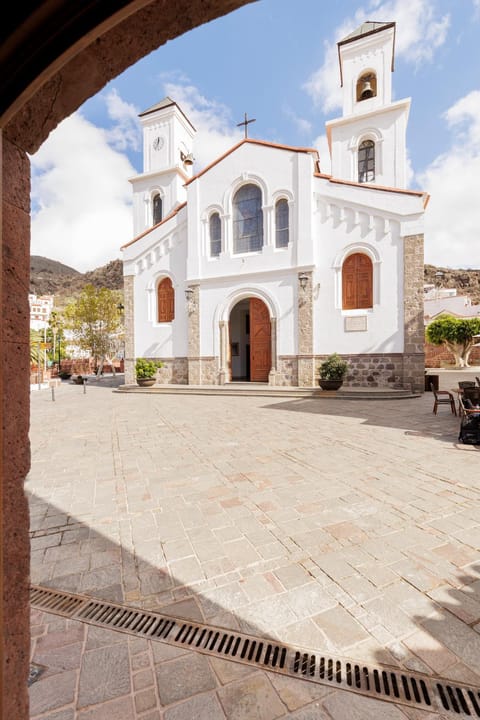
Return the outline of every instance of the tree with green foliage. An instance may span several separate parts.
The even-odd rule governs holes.
[[[64,312],[65,324],[73,333],[74,337],[80,348],[89,352],[90,356],[95,359],[99,375],[103,367],[103,363],[113,357],[119,348],[123,334],[123,316],[120,310],[122,306],[122,295],[120,291],[112,290],[105,288],[97,289],[90,284],[85,286],[79,297],[68,304]]]
[[[39,367],[43,367],[45,362],[45,350],[41,347],[44,341],[44,337],[43,332],[38,330],[30,329],[30,364]]]
[[[427,341],[434,345],[445,345],[455,358],[455,363],[456,367],[468,367],[470,354],[475,343],[474,336],[480,335],[480,318],[462,319],[464,318],[456,318],[450,315],[442,314],[435,320],[428,325],[426,329],[426,337]]]

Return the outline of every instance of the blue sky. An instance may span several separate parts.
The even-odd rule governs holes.
[[[364,2],[311,0],[259,0],[225,17],[206,24],[166,44],[123,73],[63,123],[50,136],[32,160],[32,253],[57,259],[84,272],[121,256],[120,246],[132,238],[131,187],[127,179],[142,170],[142,142],[138,114],[168,95],[179,103],[198,130],[195,149],[196,171],[240,140],[243,131],[236,126],[246,112],[257,121],[248,128],[251,137],[285,144],[318,147],[322,171],[329,172],[329,161],[324,132],[325,121],[341,115],[336,43],[365,20],[397,22],[395,68],[393,79],[393,99],[412,98],[407,138],[410,188],[426,190],[432,195],[426,214],[425,261],[439,266],[480,268],[480,11],[480,0],[368,0]]]

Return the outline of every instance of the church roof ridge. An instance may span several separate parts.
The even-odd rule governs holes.
[[[303,153],[308,153],[315,154],[318,162],[318,150],[315,148],[300,147],[277,143],[251,138],[243,138],[243,139],[230,148],[224,153],[211,162],[204,168],[188,180],[185,184],[186,186],[205,174],[212,168],[244,144],[254,144],[266,147]]]
[[[395,28],[396,23],[392,21],[388,22],[370,21],[365,21],[358,27],[344,38],[337,43],[337,45],[345,44],[356,40],[361,37],[370,35],[374,33],[379,32],[391,27]]]
[[[120,251],[132,245],[139,240],[147,235],[152,231],[157,228],[171,219],[181,211],[187,205],[186,201],[176,206],[165,218],[164,218],[158,223],[153,226],[148,228],[143,232],[131,240],[120,247]]]
[[[178,103],[168,96],[167,95],[164,99],[147,109],[139,113],[139,117],[143,117],[153,113],[171,106],[175,106],[193,129],[196,130],[192,123],[187,116]]]

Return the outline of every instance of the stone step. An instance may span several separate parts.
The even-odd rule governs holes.
[[[146,388],[141,388],[136,385],[121,385],[113,392],[130,393],[169,394],[188,395],[251,396],[263,397],[308,398],[346,400],[379,400],[404,399],[417,397],[421,395],[404,389],[376,388],[342,388],[337,391],[326,391],[319,388],[311,388],[280,386],[270,386],[265,383],[228,383],[222,386],[212,385],[187,385],[159,384]]]

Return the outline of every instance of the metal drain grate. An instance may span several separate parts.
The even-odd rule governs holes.
[[[107,602],[48,588],[34,586],[31,590],[31,602],[36,608],[80,621],[146,638],[192,649],[210,655],[223,657],[241,663],[341,689],[384,701],[405,705],[432,712],[449,712],[459,717],[480,717],[480,689],[452,683],[417,673],[408,673],[396,668],[374,666],[346,658],[333,657],[280,644],[273,641],[199,623],[185,621],[158,613]]]

